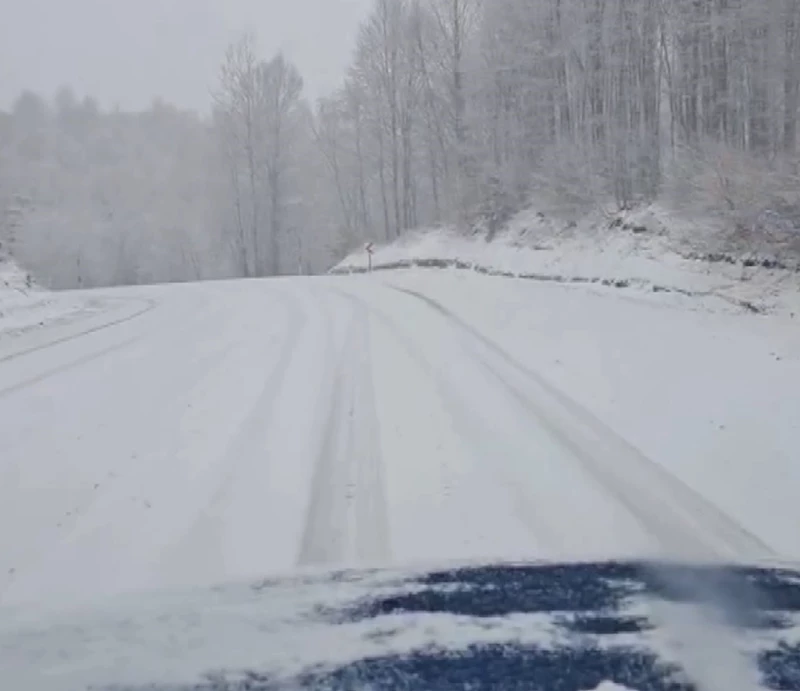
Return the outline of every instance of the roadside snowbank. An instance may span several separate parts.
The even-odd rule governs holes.
[[[39,329],[52,321],[63,317],[77,310],[81,305],[73,299],[67,299],[40,287],[34,282],[31,276],[10,259],[0,257],[0,343],[35,329]]]
[[[16,292],[24,292],[33,288],[34,284],[31,276],[20,268],[16,263],[0,254],[0,300],[7,296]]]
[[[596,214],[575,222],[558,221],[532,210],[522,212],[490,243],[483,234],[466,236],[445,228],[409,233],[393,243],[375,248],[372,264],[375,270],[413,267],[451,267],[489,274],[548,281],[596,284],[655,293],[675,293],[692,297],[714,297],[755,312],[773,311],[800,312],[800,270],[769,256],[734,257],[714,250],[721,245],[715,231],[676,217],[663,209],[654,206],[610,216]],[[330,271],[335,274],[365,272],[369,259],[363,248],[350,255]]]
[[[49,341],[61,339],[75,329],[77,324],[81,330],[95,327],[98,318],[103,321],[108,310],[120,306],[128,310],[128,300],[122,302],[105,295],[76,291],[53,292],[40,287],[32,277],[12,260],[0,256],[0,358],[7,359],[32,348],[37,348]]]

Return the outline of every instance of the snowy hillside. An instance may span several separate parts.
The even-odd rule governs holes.
[[[779,246],[767,247],[760,253],[745,254],[721,251],[726,242],[708,231],[708,225],[681,219],[658,206],[610,215],[593,214],[577,222],[556,220],[534,210],[523,211],[490,243],[483,234],[465,235],[443,228],[411,233],[391,244],[375,247],[372,266],[378,270],[413,266],[452,267],[511,277],[575,283],[588,283],[655,293],[672,293],[692,297],[716,297],[729,303],[757,312],[772,311],[800,312],[800,272],[790,259],[782,260]],[[332,273],[356,273],[367,270],[368,258],[364,249],[358,249],[333,268]]]

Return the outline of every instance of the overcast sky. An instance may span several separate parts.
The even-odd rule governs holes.
[[[210,102],[209,92],[215,80],[226,45],[242,31],[250,28],[257,34],[260,53],[267,59],[280,49],[297,64],[305,79],[308,94],[316,98],[338,85],[350,60],[359,20],[366,15],[372,0],[0,0],[0,107],[7,108],[23,87],[51,97],[61,85],[71,85],[78,95],[94,95],[105,107],[117,104],[124,108],[143,108],[158,96],[178,105],[205,110]]]

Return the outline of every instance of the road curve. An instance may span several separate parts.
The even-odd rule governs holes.
[[[769,546],[648,459],[532,371],[515,362],[491,336],[479,332],[419,291],[400,291],[369,277],[222,282],[113,291],[108,313],[87,324],[54,325],[26,346],[23,335],[0,359],[0,509],[0,604],[56,599],[73,601],[122,591],[238,580],[308,568],[396,565],[445,560],[542,559],[664,556],[747,560],[774,557]]]

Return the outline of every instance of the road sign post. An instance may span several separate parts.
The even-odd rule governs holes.
[[[372,242],[368,242],[365,246],[365,250],[367,254],[368,258],[368,272],[372,273],[372,258],[374,251],[374,246]]]

